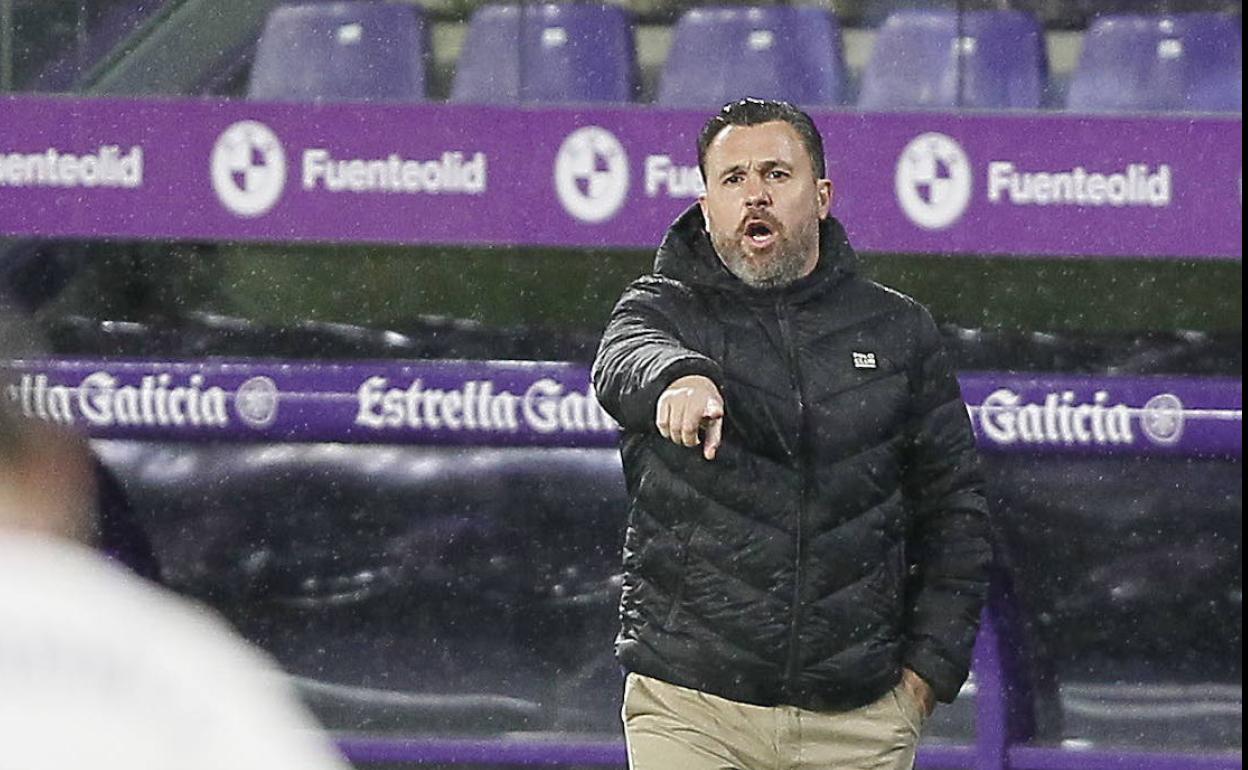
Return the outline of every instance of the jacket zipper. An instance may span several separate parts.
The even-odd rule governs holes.
[[[782,301],[776,301],[776,312],[788,365],[790,379],[797,397],[798,419],[798,431],[797,452],[801,470],[801,486],[795,542],[795,565],[792,608],[790,615],[789,642],[784,678],[784,691],[793,692],[800,662],[799,651],[799,630],[802,618],[801,588],[804,579],[806,552],[805,532],[810,470],[805,444],[806,431],[805,418],[805,400],[796,349],[786,309]]]

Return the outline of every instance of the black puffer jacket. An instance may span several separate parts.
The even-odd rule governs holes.
[[[613,312],[594,366],[594,384],[602,404],[625,428],[621,451],[632,503],[624,556],[626,572],[617,655],[629,670],[741,702],[823,709],[851,708],[873,701],[898,682],[903,664],[919,673],[945,702],[954,699],[967,674],[990,562],[985,501],[968,417],[934,322],[915,300],[854,275],[854,255],[840,224],[830,217],[821,227],[821,257],[815,272],[780,290],[752,290],[729,273],[714,253],[696,205],[675,222],[658,253],[654,273],[631,284]],[[653,422],[658,397],[673,379],[696,372],[714,380],[725,398],[724,440],[714,461],[659,436]]]

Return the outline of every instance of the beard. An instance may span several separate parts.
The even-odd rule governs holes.
[[[791,233],[780,229],[772,220],[771,225],[777,233],[777,240],[767,252],[752,252],[743,244],[744,232],[743,228],[723,229],[711,228],[709,233],[714,249],[728,270],[742,282],[753,288],[768,289],[785,286],[804,276],[809,255],[817,249],[819,233],[819,218],[815,217],[804,222]]]

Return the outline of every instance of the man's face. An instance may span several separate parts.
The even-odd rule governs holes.
[[[783,286],[812,272],[818,261],[819,221],[828,214],[832,193],[831,181],[816,178],[812,162],[796,130],[786,122],[776,121],[750,126],[730,126],[717,135],[706,151],[707,191],[699,200],[714,248],[725,266],[744,283],[760,289]]]

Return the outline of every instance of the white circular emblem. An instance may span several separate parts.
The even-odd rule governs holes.
[[[235,411],[243,422],[253,428],[264,428],[272,425],[276,418],[278,409],[279,391],[273,380],[265,376],[256,376],[247,380],[237,389],[234,399]]]
[[[972,175],[968,158],[958,143],[944,134],[930,132],[918,136],[905,147],[897,162],[895,174],[895,191],[902,210],[911,221],[922,228],[936,230],[948,227],[961,217],[970,202],[972,189]]]
[[[565,139],[557,154],[554,170],[554,181],[559,200],[570,215],[583,222],[596,223],[608,220],[616,214],[624,202],[627,195],[629,183],[628,159],[623,147],[613,134],[600,127],[590,126],[576,130]]]
[[[286,164],[284,151],[276,134],[265,125],[255,121],[241,121],[230,126],[218,137],[211,155],[211,177],[213,188],[222,204],[233,213],[245,217],[257,217],[269,211],[281,196],[286,179]]]
[[[1148,400],[1141,411],[1140,424],[1145,435],[1156,444],[1166,446],[1174,445],[1181,439],[1184,425],[1184,408],[1180,399],[1173,394],[1164,393],[1155,396]]]

